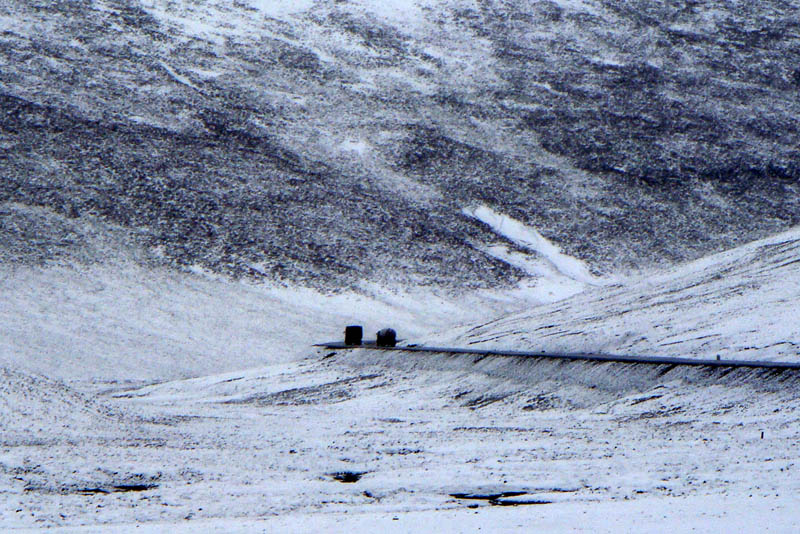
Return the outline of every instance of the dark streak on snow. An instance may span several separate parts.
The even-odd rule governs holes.
[[[142,492],[158,488],[158,484],[121,484],[117,485],[104,485],[81,487],[64,486],[56,489],[51,487],[29,486],[25,488],[25,492],[49,493],[86,495],[109,494],[113,493]]]
[[[359,481],[363,476],[367,472],[359,472],[343,471],[329,474],[334,480],[344,483],[354,483]]]
[[[484,493],[454,493],[448,494],[453,498],[465,500],[484,500],[494,506],[511,506],[528,505],[549,504],[553,501],[549,501],[538,499],[533,499],[517,500],[511,498],[527,495],[529,492],[521,491],[507,491],[505,492],[482,494]]]

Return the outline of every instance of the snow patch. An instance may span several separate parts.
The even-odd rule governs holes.
[[[19,20],[15,18],[8,16],[0,16],[0,31],[4,32],[8,31],[12,31],[19,28]]]
[[[596,3],[590,0],[556,0],[554,3],[564,9],[580,13],[583,12],[597,15],[601,12]]]
[[[377,0],[351,0],[350,3],[380,18],[393,23],[408,26],[420,21],[423,17],[425,8],[434,6],[442,3],[442,0]]]
[[[220,33],[220,29],[217,24],[208,21],[205,14],[195,12],[179,11],[176,7],[165,3],[161,0],[142,1],[142,8],[149,14],[157,19],[172,30],[177,29],[187,38],[193,36],[210,41],[218,45],[223,45],[225,41]],[[184,8],[188,6],[178,6]]]
[[[507,239],[522,248],[535,253],[545,261],[552,268],[551,272],[588,285],[602,285],[603,281],[591,274],[585,263],[578,259],[564,254],[559,247],[542,236],[537,230],[503,214],[498,213],[486,206],[463,209],[463,213],[490,226],[495,233]],[[546,274],[538,268],[528,270],[529,274],[538,275]]]
[[[362,140],[347,140],[339,145],[342,152],[353,152],[361,156],[363,156],[369,149],[369,144]]]
[[[186,77],[179,74],[166,63],[163,61],[158,62],[161,66],[173,80],[198,92],[202,93],[201,89],[195,85]]]
[[[482,251],[511,265],[537,278],[524,281],[520,284],[519,297],[533,303],[550,303],[565,299],[583,291],[587,287],[584,283],[562,275],[553,268],[550,263],[535,259],[529,255],[512,250],[503,245],[493,245],[482,249]]]
[[[267,16],[278,19],[294,15],[308,11],[314,4],[316,0],[249,0],[249,4],[261,11]]]

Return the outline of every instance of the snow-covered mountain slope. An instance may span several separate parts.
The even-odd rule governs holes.
[[[589,274],[585,264],[566,256],[529,227],[483,207],[470,212],[489,228],[497,241],[505,240],[511,244],[489,246],[486,252],[518,267],[525,275],[517,285],[500,290],[446,291],[428,286],[397,288],[362,281],[354,289],[332,292],[269,283],[233,282],[194,263],[179,273],[152,261],[118,226],[65,219],[49,210],[14,204],[2,212],[25,224],[12,226],[4,246],[6,265],[0,265],[0,289],[5,297],[0,312],[0,365],[67,381],[147,381],[204,375],[286,361],[305,354],[309,344],[341,339],[344,324],[363,324],[367,336],[388,325],[397,329],[405,339],[416,340],[457,327],[564,298],[590,287],[612,283]],[[42,258],[50,255],[44,266],[25,265],[21,258]]]
[[[668,270],[635,277],[619,285],[590,289],[572,298],[460,330],[442,341],[458,346],[577,352],[602,352],[624,354],[691,356],[712,359],[717,356],[727,359],[800,360],[800,322],[797,317],[800,298],[800,229],[790,231]]]
[[[21,0],[0,5],[0,196],[2,232],[13,234],[30,222],[24,211],[7,206],[40,206],[59,222],[45,233],[56,242],[70,241],[70,227],[103,224],[145,249],[151,259],[239,276],[289,280],[329,288],[355,284],[362,279],[391,283],[482,287],[514,283],[523,273],[485,250],[497,236],[462,210],[480,204],[532,227],[571,256],[587,261],[594,272],[685,260],[761,237],[798,223],[798,7],[785,1],[672,4],[653,0],[522,1],[474,0],[414,0],[403,2],[321,0],[297,2],[249,1],[96,0],[78,3]],[[16,261],[52,261],[50,249],[36,247]]]

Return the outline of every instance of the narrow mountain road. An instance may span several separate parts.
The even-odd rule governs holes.
[[[724,368],[743,368],[800,371],[800,362],[737,360],[716,360],[650,356],[615,355],[599,353],[556,353],[500,350],[489,350],[449,347],[403,346],[392,347],[378,346],[374,344],[348,345],[342,342],[330,342],[314,345],[318,347],[336,350],[344,349],[349,350],[363,349],[391,351],[433,353],[459,354],[489,357],[517,357],[559,360],[619,363]]]

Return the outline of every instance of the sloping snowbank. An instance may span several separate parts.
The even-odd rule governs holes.
[[[505,317],[483,325],[455,332],[447,341],[454,345],[529,350],[691,356],[714,359],[717,355],[728,359],[800,360],[800,324],[797,320],[797,304],[800,295],[800,228],[668,270],[644,275],[631,279],[623,285],[595,288],[565,301]]]
[[[394,291],[368,284],[360,290],[326,294],[307,288],[273,286],[231,282],[202,272],[180,273],[125,264],[87,267],[0,268],[0,291],[4,299],[0,311],[0,365],[58,379],[79,380],[162,380],[218,373],[288,361],[307,356],[313,343],[342,339],[344,325],[363,324],[367,339],[386,326],[394,327],[403,339],[415,339],[522,307],[513,295],[492,292],[458,297],[440,294],[429,288]]]

